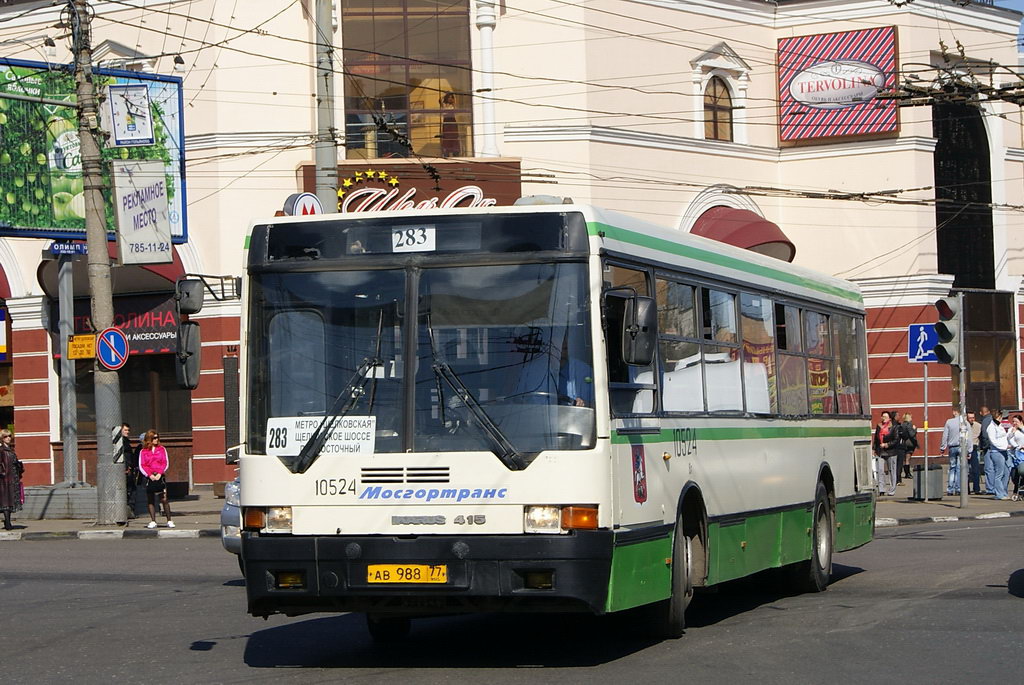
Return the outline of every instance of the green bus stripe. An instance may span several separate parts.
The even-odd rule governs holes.
[[[787,283],[859,303],[863,302],[862,296],[856,292],[811,279],[783,270],[744,261],[737,258],[651,236],[598,222],[588,222],[588,233],[593,236],[603,231],[604,237],[712,264]]]
[[[839,437],[870,438],[871,432],[868,427],[848,426],[833,426],[819,427],[799,426],[740,427],[715,427],[693,428],[697,440],[740,440],[794,438],[832,438]],[[672,429],[659,429],[659,433],[643,434],[623,434],[613,430],[611,440],[612,444],[628,444],[670,442],[676,439]]]

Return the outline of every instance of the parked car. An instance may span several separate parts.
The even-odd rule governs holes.
[[[240,480],[237,478],[225,485],[225,501],[220,516],[222,546],[229,552],[237,556],[239,567],[244,575],[244,565],[241,555],[241,539]]]

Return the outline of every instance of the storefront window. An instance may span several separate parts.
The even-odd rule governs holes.
[[[423,0],[344,0],[342,7],[343,50],[345,67],[345,141],[347,158],[438,157],[471,156],[471,67],[468,0],[457,0],[441,3]]]
[[[190,391],[178,387],[174,365],[174,356],[167,354],[132,356],[124,367],[118,371],[121,397],[122,421],[129,423],[136,435],[152,428],[169,434],[189,433],[192,427]],[[79,436],[91,436],[96,434],[95,400],[93,373],[93,360],[81,360],[76,362],[76,392]]]

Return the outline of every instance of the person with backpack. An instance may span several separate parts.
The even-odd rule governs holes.
[[[910,469],[910,460],[914,453],[918,449],[917,433],[917,429],[913,422],[912,413],[908,412],[903,415],[903,419],[898,428],[900,446],[898,454],[897,475],[897,485],[902,484],[902,477],[911,478]]]
[[[895,412],[881,411],[880,421],[875,428],[872,445],[876,460],[876,472],[879,491],[879,495],[894,495],[896,490],[897,438],[897,423]]]

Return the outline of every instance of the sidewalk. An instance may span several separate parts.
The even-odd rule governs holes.
[[[935,522],[945,522],[969,519],[978,519],[983,520],[1024,516],[1024,502],[998,501],[989,495],[969,495],[966,508],[960,509],[960,495],[943,496],[941,500],[917,501],[909,499],[913,492],[912,484],[909,479],[897,488],[896,495],[892,497],[884,496],[880,497],[876,508],[876,528]]]
[[[157,517],[159,528],[146,529],[149,518],[145,514],[128,522],[127,526],[97,526],[93,521],[77,519],[53,519],[35,520],[14,518],[14,531],[0,531],[0,541],[19,540],[66,539],[121,539],[220,537],[219,515],[225,499],[214,496],[212,486],[196,486],[186,499],[171,501],[171,507],[176,529],[167,529],[163,515]],[[967,508],[959,508],[959,496],[945,496],[941,499],[925,502],[909,500],[913,489],[908,481],[898,487],[896,496],[879,498],[876,510],[876,528],[971,519],[983,520],[1024,516],[1024,502],[996,501],[990,496],[970,496]]]
[[[124,525],[99,525],[87,519],[35,519],[17,518],[21,512],[13,514],[14,530],[5,532],[0,526],[0,542],[7,540],[35,540],[60,538],[97,539],[187,538],[208,537],[220,537],[220,511],[224,504],[224,497],[214,497],[213,486],[194,486],[189,495],[183,499],[171,500],[170,505],[175,529],[166,528],[166,520],[162,514],[157,515],[158,529],[145,528],[150,520],[147,514],[143,514]]]

